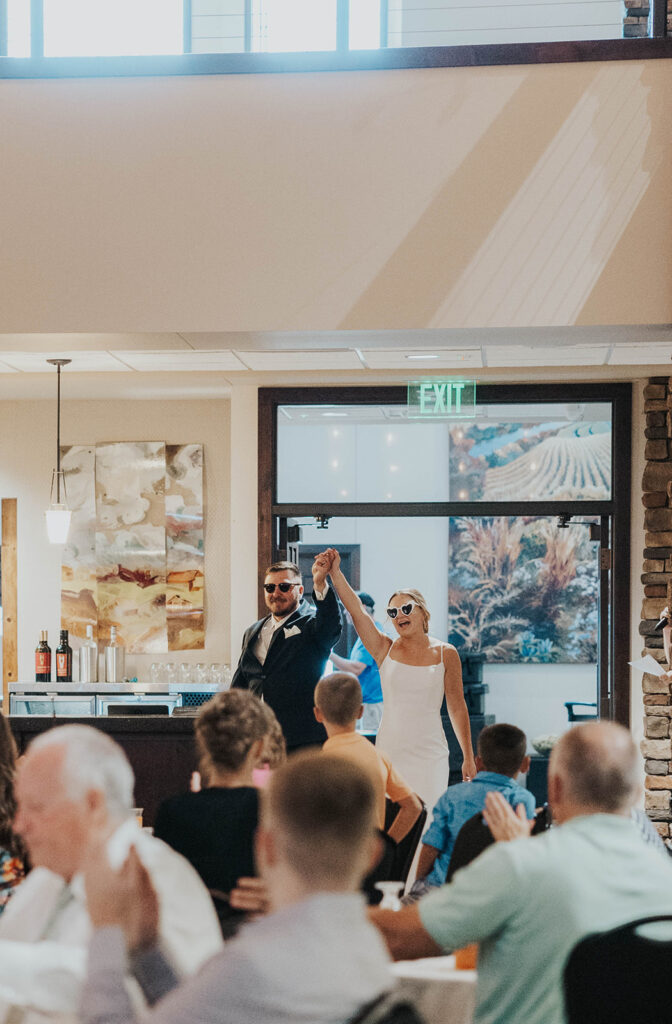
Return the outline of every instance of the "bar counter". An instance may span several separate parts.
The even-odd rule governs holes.
[[[8,720],[21,754],[35,736],[53,727],[74,724],[93,726],[110,735],[125,751],[133,768],[136,780],[135,805],[144,808],[143,824],[153,826],[158,805],[167,797],[188,790],[191,774],[197,766],[194,732],[194,718],[186,716],[93,716],[79,717],[27,716],[9,715]]]

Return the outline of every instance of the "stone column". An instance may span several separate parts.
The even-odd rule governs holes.
[[[641,38],[650,36],[650,27],[649,23],[650,13],[650,4],[649,0],[624,0],[625,6],[625,12],[623,20],[623,38]],[[670,0],[668,0],[668,24],[670,16]]]
[[[645,642],[644,654],[651,654],[660,664],[665,664],[662,635],[654,630],[660,614],[672,593],[672,379],[666,377],[650,378],[644,390],[645,430],[645,456],[647,460],[642,482],[642,499],[645,509],[645,542],[642,581],[644,593],[639,631]],[[670,728],[672,712],[670,684],[652,674],[644,674],[643,683],[645,714],[642,750],[645,760],[645,805],[648,815],[663,838],[670,838],[672,778],[672,743]]]

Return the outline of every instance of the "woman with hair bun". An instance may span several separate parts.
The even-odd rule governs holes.
[[[383,714],[375,743],[389,756],[394,767],[422,799],[430,811],[448,786],[448,747],[440,715],[444,695],[451,722],[463,753],[462,775],[466,782],[476,774],[468,713],[464,699],[460,657],[453,646],[429,636],[430,615],[423,595],[413,588],[395,591],[388,602],[387,613],[397,634],[394,640],[378,629],[340,569],[340,556],[334,548],[325,552],[331,561],[330,576],[334,589],[350,614],[361,641],[379,666],[383,696]]]
[[[219,693],[202,707],[195,723],[195,732],[203,789],[173,797],[161,803],[153,832],[191,862],[211,892],[225,936],[232,935],[246,915],[228,906],[228,894],[239,878],[255,875],[253,840],[258,821],[258,791],[254,784],[253,772],[266,762],[277,763],[285,756],[282,733],[271,709],[249,691],[237,689]]]

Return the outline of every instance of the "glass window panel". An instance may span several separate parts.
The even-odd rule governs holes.
[[[415,587],[423,593],[431,613],[430,635],[456,644],[463,659],[469,654],[484,654],[484,713],[501,722],[513,722],[526,732],[530,753],[532,741],[543,735],[563,733],[569,725],[565,702],[596,703],[598,688],[597,655],[597,625],[599,602],[598,543],[590,540],[588,527],[576,525],[561,530],[554,519],[538,517],[397,517],[333,518],[327,530],[302,525],[300,547],[358,546],[360,562],[359,587],[374,596],[374,618],[391,636],[395,635],[384,612],[389,596],[400,587]],[[350,625],[339,652],[347,656],[355,637]],[[309,550],[306,560],[307,574],[314,551]],[[577,712],[590,714],[593,709],[576,707]]]
[[[349,45],[351,49],[376,49],[380,48],[381,0],[350,0],[349,13]]]
[[[183,0],[44,0],[44,56],[104,56],[177,54],[183,51]]]
[[[30,25],[30,0],[8,0],[7,9],[7,27],[8,57],[29,57],[31,52]]]
[[[336,48],[336,0],[254,0],[252,10],[252,50],[266,52],[299,52],[332,50]]]
[[[405,406],[354,405],[350,406],[283,406],[278,409],[278,502],[353,502],[599,500],[611,498],[611,407],[609,403],[478,406],[474,420],[421,422],[407,419]]]

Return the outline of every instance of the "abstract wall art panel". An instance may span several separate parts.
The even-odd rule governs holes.
[[[73,515],[69,541],[63,552],[62,627],[83,638],[87,623],[93,623],[95,636],[103,643],[109,638],[110,626],[116,626],[119,639],[131,653],[164,653],[170,650],[202,649],[205,642],[204,598],[203,453],[202,445],[166,445],[162,442],[122,442],[64,449],[63,462]]]
[[[72,446],[61,450],[61,464],[66,476],[67,499],[72,512],[68,541],[63,550],[61,595],[63,628],[68,628],[72,635],[84,638],[86,634],[86,626],[90,624],[97,630],[98,612],[96,545],[95,462],[95,448],[91,446]]]
[[[166,540],[166,609],[169,650],[202,649],[205,641],[204,622],[204,577],[203,486],[203,450],[201,445],[166,445],[166,483],[165,506]]]

